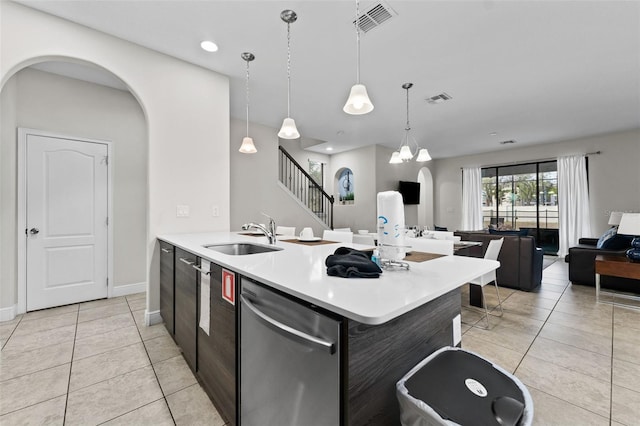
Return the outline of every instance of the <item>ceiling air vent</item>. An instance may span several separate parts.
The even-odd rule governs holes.
[[[505,140],[503,141],[498,142],[503,145],[508,144],[513,144],[517,142],[514,140]]]
[[[397,13],[383,2],[377,2],[359,15],[359,29],[365,33],[379,26],[397,14]],[[351,24],[355,24],[355,20],[353,20]]]
[[[443,93],[427,98],[426,101],[430,104],[438,104],[452,99],[452,96],[451,96],[444,92],[441,92]]]

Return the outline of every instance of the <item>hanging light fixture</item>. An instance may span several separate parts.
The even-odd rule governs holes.
[[[253,140],[249,135],[249,63],[255,59],[255,56],[249,52],[245,52],[241,54],[242,59],[246,62],[246,135],[243,139],[239,152],[247,154],[257,153]]]
[[[405,132],[400,144],[400,148],[392,153],[392,155],[389,161],[390,164],[396,164],[408,161],[414,157],[414,154],[411,149],[411,146],[414,146],[418,155],[416,159],[417,162],[423,162],[431,160],[431,157],[426,148],[420,148],[415,139],[410,133],[409,110],[409,89],[414,85],[411,83],[406,83],[401,86],[406,90],[406,104],[407,118]]]
[[[349,97],[346,102],[343,108],[344,112],[354,115],[360,115],[368,113],[372,111],[374,107],[368,95],[365,85],[360,83],[360,48],[359,1],[356,0],[356,16],[355,23],[357,48],[356,65],[356,84],[352,86]]]
[[[290,24],[295,22],[297,19],[297,14],[291,10],[283,10],[280,15],[281,19],[287,24],[287,118],[284,119],[282,126],[278,134],[279,137],[285,139],[296,139],[300,137],[300,133],[298,131],[294,120],[291,116],[290,111],[290,74],[291,64],[290,57],[291,57],[290,50]]]

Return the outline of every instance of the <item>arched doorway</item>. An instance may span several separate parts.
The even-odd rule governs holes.
[[[22,64],[5,80],[0,92],[3,101],[2,118],[3,126],[12,131],[3,132],[1,141],[3,153],[0,170],[12,172],[3,175],[2,181],[17,189],[19,139],[16,130],[19,125],[58,134],[111,141],[113,152],[106,161],[110,162],[112,199],[109,221],[111,239],[107,256],[109,297],[146,291],[146,281],[148,209],[148,137],[146,112],[135,93],[113,73],[92,63],[64,57],[33,58]],[[1,232],[4,253],[11,253],[1,259],[3,274],[9,280],[1,284],[9,297],[16,301],[17,313],[25,312],[26,308],[25,254],[26,244],[23,237],[25,219],[20,207],[17,190],[2,193],[2,206],[14,213],[9,221],[3,221]]]
[[[419,170],[417,179],[420,184],[420,203],[418,206],[418,225],[422,227],[427,226],[431,229],[434,225],[434,209],[433,182],[432,175],[429,169],[425,167],[423,167]]]

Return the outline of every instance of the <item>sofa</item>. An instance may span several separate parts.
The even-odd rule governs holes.
[[[569,280],[574,284],[590,286],[595,287],[595,257],[598,255],[605,255],[624,256],[627,249],[631,247],[631,238],[624,236],[615,236],[600,248],[598,248],[598,239],[594,238],[580,238],[579,245],[570,248],[564,260],[569,263]],[[640,289],[640,281],[636,280],[616,277],[601,276],[601,287],[621,291],[630,291]]]
[[[462,241],[474,241],[483,242],[482,246],[477,247],[469,252],[469,256],[483,257],[489,242],[494,239],[505,238],[498,258],[501,265],[497,272],[498,285],[530,292],[540,286],[542,278],[543,250],[537,247],[534,237],[508,234],[491,234],[481,231],[456,231],[455,235],[460,236]]]

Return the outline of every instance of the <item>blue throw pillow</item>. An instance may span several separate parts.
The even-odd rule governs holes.
[[[597,244],[596,243],[596,248],[601,249],[607,247],[602,247],[605,245],[607,241],[611,239],[615,236],[617,232],[617,228],[615,227],[611,227],[599,238]]]

